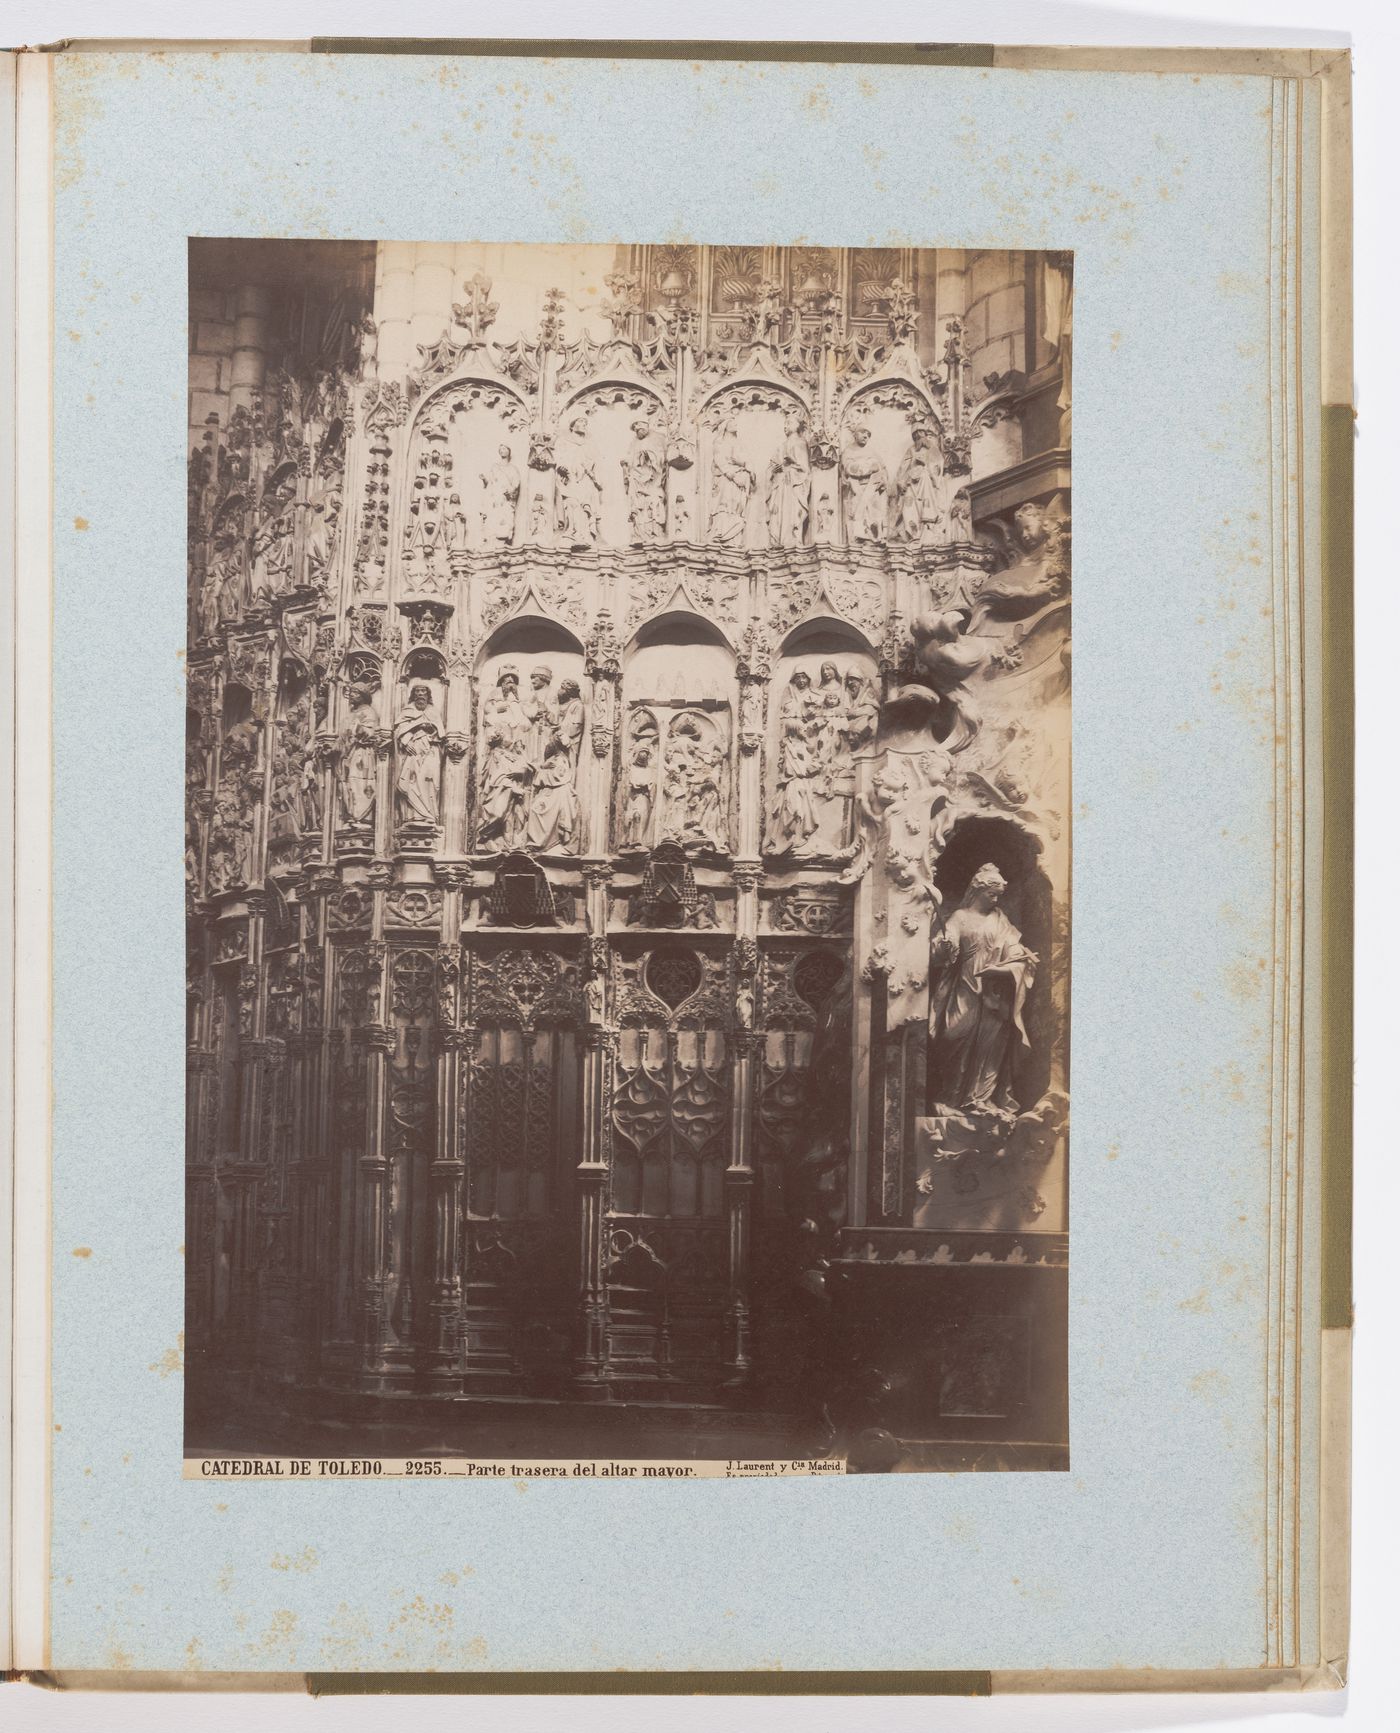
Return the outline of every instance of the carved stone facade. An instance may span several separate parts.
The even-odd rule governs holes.
[[[813,1320],[885,1262],[937,1271],[977,1262],[977,1235],[1007,1264],[1064,1269],[1069,943],[1069,262],[1066,255],[737,247],[557,248],[209,242],[192,247],[186,890],[189,925],[189,1322],[194,1366],[243,1365],[315,1390],[530,1394],[554,1402],[634,1395],[817,1411],[805,1373],[848,1325]],[[944,1433],[958,1433],[979,1387],[948,1327],[930,1389],[954,1391]],[[984,1358],[1007,1332],[976,1326]]]

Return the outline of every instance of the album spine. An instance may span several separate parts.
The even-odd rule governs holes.
[[[1353,1170],[1354,805],[1354,615],[1353,478],[1356,429],[1353,382],[1351,55],[1334,57],[1318,74],[1321,96],[1319,200],[1321,461],[1321,786],[1322,848],[1321,1110],[1319,1575],[1319,1686],[1341,1688],[1347,1679],[1350,1593],[1350,1543]]]
[[[6,916],[0,966],[4,973],[4,1030],[0,1048],[0,1166],[0,1240],[4,1416],[0,1416],[3,1497],[0,1530],[5,1556],[3,1624],[6,1674],[31,1678],[46,1665],[48,1617],[49,1471],[49,1309],[50,739],[52,194],[50,54],[22,50],[0,54],[5,108],[0,300],[0,523],[5,526],[0,564],[0,752],[7,784],[0,799],[0,891]]]

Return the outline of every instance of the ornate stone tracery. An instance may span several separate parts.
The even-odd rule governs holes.
[[[186,875],[191,937],[191,1163],[198,1330],[249,1330],[300,1295],[305,1359],[367,1388],[522,1389],[543,1372],[625,1392],[682,1375],[695,1390],[741,1385],[781,1332],[753,1298],[761,1271],[845,1256],[850,1233],[1063,1232],[1068,944],[1069,473],[1061,364],[1026,323],[1022,255],[681,245],[616,249],[593,300],[518,266],[462,270],[442,307],[403,318],[364,260],[328,289],[295,278],[201,289],[243,357],[221,393],[191,403]],[[262,1262],[230,1213],[238,1187],[292,1224]]]

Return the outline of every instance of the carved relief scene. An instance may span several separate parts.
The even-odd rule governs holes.
[[[205,240],[191,243],[185,873],[188,944],[188,1446],[289,1453],[364,1415],[405,1454],[492,1456],[497,1446],[544,1457],[834,1456],[858,1468],[1067,1467],[1070,870],[1071,254],[950,249]]]

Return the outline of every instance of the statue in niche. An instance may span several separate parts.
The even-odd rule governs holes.
[[[376,739],[380,726],[378,677],[372,673],[352,677],[348,690],[348,713],[341,735],[341,757],[338,782],[341,811],[347,824],[357,827],[368,825],[372,820],[376,797]]]
[[[570,422],[568,439],[556,444],[555,467],[558,480],[556,499],[556,515],[557,527],[569,547],[575,549],[589,548],[597,543],[601,489],[592,460],[586,452],[587,420],[581,416]]]
[[[707,738],[701,723],[694,715],[684,714],[674,721],[668,735],[663,788],[666,799],[665,838],[707,846],[721,852],[728,846],[722,793],[724,754],[718,742]]]
[[[483,718],[484,754],[480,779],[478,840],[481,847],[492,851],[513,850],[523,845],[526,817],[526,802],[531,779],[527,743],[533,721],[519,695],[519,674],[514,666],[506,663],[499,672],[494,694],[485,706]]]
[[[400,822],[436,826],[439,818],[443,725],[428,684],[417,680],[410,688],[405,706],[395,727],[394,736],[397,758],[396,794]]]
[[[897,501],[894,534],[899,539],[912,544],[920,544],[932,539],[932,533],[942,520],[938,484],[941,470],[934,447],[931,428],[924,424],[914,426],[911,448],[902,461],[896,479]]]
[[[756,487],[756,476],[739,453],[737,427],[732,417],[721,428],[714,450],[709,531],[711,541],[723,546],[742,546],[749,505]]]
[[[509,545],[515,540],[516,514],[521,485],[520,473],[511,461],[510,447],[502,443],[498,448],[497,460],[480,478],[485,494],[482,510],[483,533],[487,544]]]
[[[627,497],[631,541],[633,545],[644,545],[661,541],[665,523],[665,467],[660,447],[647,420],[639,418],[632,423],[633,442],[628,456],[620,460]]]
[[[468,520],[458,492],[450,493],[443,529],[443,542],[449,556],[466,551],[470,542]]]
[[[216,799],[208,862],[208,884],[210,892],[215,894],[249,884],[252,864],[252,817],[237,794],[221,789]]]
[[[294,842],[302,830],[303,798],[311,725],[310,707],[305,698],[300,698],[287,709],[277,733],[273,757],[270,805],[269,842],[273,844]]]
[[[538,544],[547,541],[550,518],[549,502],[543,490],[532,491],[529,510],[529,527],[528,531],[530,540]]]
[[[529,783],[529,765],[520,746],[499,729],[489,729],[486,734],[485,751],[481,775],[479,845],[490,852],[511,851],[522,845],[524,837],[525,801]]]
[[[293,586],[294,511],[290,503],[265,520],[254,537],[253,548],[251,591],[255,598],[268,598],[280,596]]]
[[[527,758],[533,765],[541,762],[554,729],[555,711],[552,691],[554,674],[547,664],[537,664],[530,672],[530,692],[522,706],[527,725],[523,743]]]
[[[307,502],[307,524],[305,538],[306,577],[309,584],[320,587],[326,579],[331,543],[332,518],[329,509],[333,496],[327,491]]]
[[[209,860],[209,887],[212,893],[249,884],[252,873],[253,807],[259,793],[261,779],[256,769],[259,733],[258,724],[250,718],[229,726],[224,734],[220,762],[219,786],[216,794]]]
[[[585,1017],[587,1025],[594,1028],[604,1027],[606,1021],[606,985],[602,973],[593,973],[587,979],[584,986]]]
[[[367,381],[377,378],[378,341],[378,327],[375,320],[365,312],[352,328],[352,334],[358,337],[358,364],[361,379]]]
[[[217,623],[226,625],[241,622],[249,604],[249,594],[244,549],[240,541],[230,535],[220,539],[210,566],[209,582],[217,585]]]
[[[1012,1071],[1017,1048],[1030,1046],[1022,1015],[1039,958],[1021,943],[1021,934],[999,906],[1008,884],[995,865],[987,863],[975,872],[959,907],[935,934],[930,945],[930,1098],[951,1109],[995,1109],[1014,1114],[1018,1106],[1012,1090]]]
[[[884,463],[870,446],[871,429],[863,423],[856,423],[852,430],[852,439],[842,453],[841,467],[846,520],[847,538],[852,543],[883,543],[887,540],[889,517],[889,479]]]
[[[770,823],[770,843],[776,852],[788,852],[804,845],[818,830],[817,792],[821,769],[816,743],[817,705],[809,674],[801,668],[793,673],[781,703],[776,801]]]
[[[877,733],[879,718],[879,702],[872,681],[855,671],[849,671],[844,678],[846,697],[846,717],[845,728],[849,745],[853,755],[860,755],[873,744]]]
[[[296,809],[296,820],[303,833],[319,833],[322,822],[322,788],[319,764],[311,743],[311,731],[308,727],[300,759],[299,787]]]
[[[430,588],[437,550],[443,539],[443,525],[440,512],[440,496],[435,492],[415,499],[410,509],[411,517],[405,535],[404,550],[406,563],[412,571],[422,574],[421,581]]]
[[[844,675],[835,661],[822,662],[816,687],[805,669],[794,671],[781,706],[776,800],[769,819],[769,848],[778,853],[833,853],[848,846],[855,812],[857,759],[866,755],[878,728],[879,704],[870,681],[854,669]]]
[[[204,573],[195,601],[195,632],[198,639],[208,639],[216,636],[220,623],[220,611],[224,574],[216,560],[211,560]]]
[[[969,490],[965,487],[960,487],[954,494],[950,508],[950,539],[955,542],[969,542],[973,540],[972,510]]]
[[[641,849],[650,846],[655,792],[657,743],[654,736],[641,736],[632,740],[627,763],[621,846],[624,850]]]
[[[538,760],[531,760],[532,775],[525,835],[526,847],[541,852],[576,851],[578,844],[580,806],[576,789],[576,770],[584,725],[584,709],[579,682],[568,677],[559,684],[556,707],[549,711],[548,735]]]
[[[782,440],[778,451],[770,462],[767,502],[769,532],[773,545],[781,547],[798,547],[804,545],[810,512],[811,486],[811,462],[808,442],[802,430],[802,417],[797,411],[791,410],[784,414]]]

